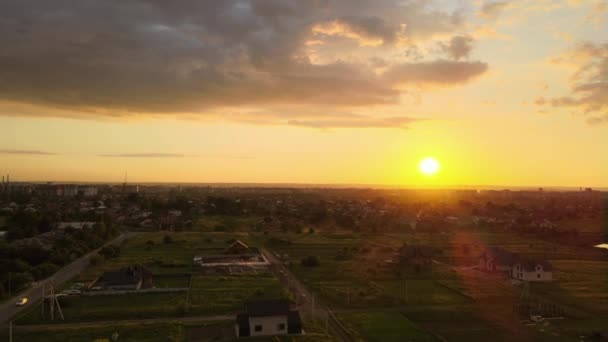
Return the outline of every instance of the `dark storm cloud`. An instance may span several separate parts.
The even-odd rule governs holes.
[[[486,65],[453,62],[446,68],[443,61],[394,67],[398,81],[388,84],[365,65],[337,60],[314,65],[304,53],[305,41],[314,38],[313,26],[334,21],[341,23],[350,33],[366,39],[381,39],[384,44],[395,44],[402,33],[407,40],[422,39],[452,31],[462,25],[463,17],[457,12],[444,12],[428,7],[423,1],[299,0],[190,0],[176,1],[154,0],[58,0],[54,1],[6,0],[0,3],[0,87],[0,100],[84,112],[83,117],[149,114],[202,113],[218,108],[241,106],[269,106],[291,104],[354,106],[397,103],[401,92],[392,85],[407,82],[445,84],[462,83],[484,71]],[[31,115],[56,115],[42,111]]]

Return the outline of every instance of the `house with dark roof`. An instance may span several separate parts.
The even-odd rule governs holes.
[[[249,252],[250,251],[249,246],[248,246],[240,240],[236,240],[229,246],[224,250],[223,254],[244,254]]]
[[[251,301],[246,304],[245,312],[237,315],[235,328],[237,337],[269,336],[286,335],[294,335],[302,333],[302,325],[301,318],[297,310],[290,310],[290,304],[288,300],[278,299],[280,300],[263,300]]]
[[[490,247],[479,258],[479,269],[486,272],[497,272],[502,273],[513,279],[524,281],[531,281],[535,282],[544,281],[553,281],[553,266],[547,260],[539,260],[523,257],[516,253],[497,247]]]
[[[152,273],[140,265],[133,265],[131,266],[125,267],[118,270],[104,272],[89,288],[93,290],[138,290],[144,288],[148,288],[152,286]]]

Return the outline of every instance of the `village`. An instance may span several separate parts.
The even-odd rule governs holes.
[[[291,338],[300,341],[368,340],[465,341],[498,338],[506,340],[593,340],[605,333],[602,320],[608,317],[604,276],[608,270],[607,251],[592,247],[606,241],[606,198],[602,193],[587,189],[570,193],[539,189],[531,191],[408,191],[355,189],[250,189],[199,187],[92,186],[17,184],[0,200],[3,255],[22,255],[23,266],[6,263],[1,279],[6,298],[21,292],[35,294],[9,322],[17,340],[36,340],[50,328],[65,340],[89,340],[115,337],[119,340],[151,339],[150,330],[178,341]]]

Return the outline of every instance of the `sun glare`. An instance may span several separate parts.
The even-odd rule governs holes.
[[[440,168],[440,164],[435,158],[431,157],[427,157],[422,160],[419,165],[420,172],[428,176],[433,175],[439,172]]]

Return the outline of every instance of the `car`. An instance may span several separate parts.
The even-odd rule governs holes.
[[[21,298],[16,302],[16,306],[23,306],[27,304],[28,303],[28,299],[27,297],[23,297]]]

